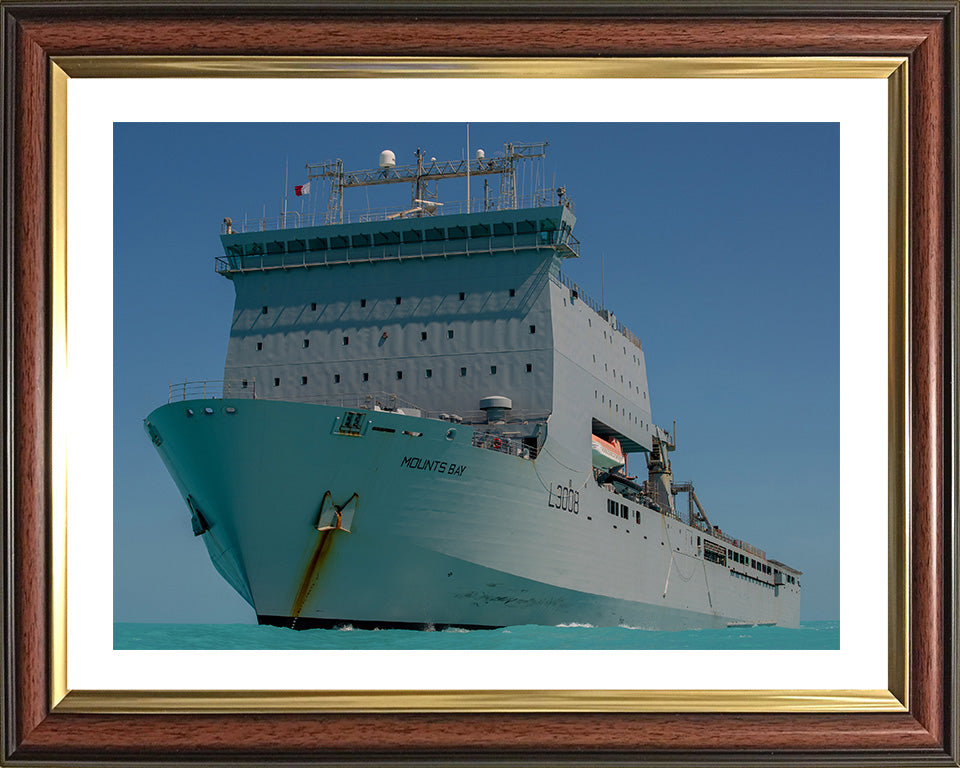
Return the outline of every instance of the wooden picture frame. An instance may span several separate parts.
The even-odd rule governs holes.
[[[412,3],[405,5],[305,2],[292,5],[201,2],[0,2],[2,40],[4,513],[2,762],[14,765],[87,762],[393,764],[401,763],[554,764],[958,764],[957,595],[957,396],[957,2],[721,4],[598,3],[582,9],[560,2],[537,4]],[[66,143],[50,114],[64,96],[63,67],[76,76],[97,72],[97,61],[109,56],[113,70],[145,77],[167,72],[177,55],[208,63],[185,74],[258,74],[242,57],[489,57],[515,60],[533,53],[539,58],[744,57],[758,67],[758,57],[903,57],[906,63],[890,97],[907,99],[907,178],[891,200],[892,242],[901,239],[908,267],[893,279],[891,306],[906,310],[893,317],[890,388],[908,407],[891,411],[891,463],[905,470],[891,475],[890,495],[910,512],[904,536],[891,527],[891,558],[902,549],[901,589],[892,589],[890,643],[905,655],[891,654],[889,697],[907,705],[832,711],[830,705],[799,712],[699,711],[666,698],[642,712],[591,696],[559,705],[428,707],[366,705],[360,696],[321,716],[304,708],[261,705],[227,697],[212,707],[201,692],[174,700],[142,696],[98,706],[96,698],[63,700],[64,644],[52,597],[64,589],[54,563],[59,545],[55,498],[60,489],[58,449],[51,434],[52,383],[64,360],[63,308],[55,299],[63,265],[50,256],[64,247],[63,199],[53,179]],[[316,75],[292,59],[280,58],[291,77]]]

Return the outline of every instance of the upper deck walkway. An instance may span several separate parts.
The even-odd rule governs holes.
[[[571,208],[565,204],[559,205],[431,216],[416,216],[342,224],[326,224],[291,226],[279,229],[236,232],[231,224],[221,238],[225,256],[217,258],[216,269],[222,274],[384,261],[531,250],[550,249],[565,258],[579,256],[579,243],[571,232],[576,219]]]

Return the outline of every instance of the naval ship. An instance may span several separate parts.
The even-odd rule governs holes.
[[[417,150],[414,164],[398,165],[393,151],[384,150],[375,169],[347,172],[340,160],[306,165],[308,181],[295,190],[325,200],[325,209],[308,214],[283,210],[278,220],[223,220],[216,272],[233,282],[236,296],[223,381],[172,384],[167,402],[145,418],[145,428],[187,504],[195,535],[203,539],[216,570],[252,606],[260,623],[290,627],[423,628],[582,624],[667,630],[764,624],[798,627],[802,573],[712,524],[691,483],[674,481],[671,464],[676,435],[653,422],[642,344],[610,310],[591,298],[561,271],[564,261],[580,256],[574,204],[564,188],[517,190],[518,168],[543,160],[547,143],[509,143],[489,159],[481,150],[458,161],[438,161]],[[344,215],[345,189],[410,183],[410,202],[396,210]],[[467,202],[440,201],[440,181],[467,178]],[[645,480],[627,473],[630,454],[646,464]],[[470,178],[483,180],[483,197],[470,200]]]

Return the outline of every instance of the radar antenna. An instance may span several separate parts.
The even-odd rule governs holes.
[[[480,150],[475,158],[455,161],[438,161],[432,158],[425,165],[422,151],[417,148],[415,164],[401,166],[382,162],[380,168],[356,171],[344,171],[341,159],[306,165],[309,180],[329,185],[329,190],[326,224],[343,224],[343,189],[407,182],[412,185],[410,210],[401,215],[432,215],[440,204],[436,201],[436,193],[429,193],[427,182],[478,175],[500,175],[499,207],[504,210],[517,208],[516,173],[518,162],[544,157],[548,141],[531,143],[506,143],[503,156],[486,158]],[[381,154],[381,160],[387,153],[391,158],[393,153],[386,151]]]

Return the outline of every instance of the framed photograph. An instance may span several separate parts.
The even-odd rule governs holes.
[[[957,766],[956,368],[956,2],[886,6],[882,15],[866,4],[683,8],[667,4],[497,7],[449,4],[438,7],[303,4],[293,7],[137,4],[118,6],[3,3],[4,331],[5,348],[4,703],[2,760],[13,764],[158,762],[347,764],[444,763],[812,764],[929,762]],[[445,105],[420,111],[456,132],[471,120],[475,138],[484,123],[582,123],[831,125],[839,159],[840,318],[840,528],[840,647],[833,651],[718,651],[714,656],[660,655],[656,668],[630,650],[513,650],[494,661],[472,650],[269,651],[147,651],[114,644],[117,606],[158,600],[131,575],[126,595],[112,581],[111,550],[131,544],[113,524],[111,447],[97,436],[113,411],[103,392],[115,351],[99,329],[121,321],[106,285],[123,278],[99,252],[102,242],[124,243],[116,216],[169,249],[162,216],[154,222],[115,202],[116,184],[149,184],[164,153],[150,126],[184,125],[183,141],[227,146],[244,121],[243,105],[257,106],[256,121],[330,121],[316,88],[337,108],[338,131],[358,136],[383,111],[414,124],[400,106],[430,96]],[[246,226],[234,215],[224,231],[242,261]],[[769,138],[800,157],[802,144],[781,133]],[[570,111],[544,121],[538,101]],[[223,163],[242,164],[245,158],[224,149]],[[303,196],[306,178],[283,182]],[[860,87],[867,93],[862,107],[850,97]],[[620,146],[595,129],[608,150]],[[195,533],[204,516],[192,507]],[[316,374],[297,371],[301,386]]]

